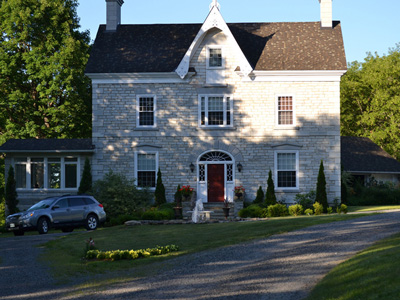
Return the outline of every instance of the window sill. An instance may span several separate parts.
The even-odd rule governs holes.
[[[274,130],[298,130],[296,131],[300,130],[300,127],[299,126],[275,126]]]
[[[226,131],[235,131],[238,129],[235,127],[197,127],[196,130],[201,131],[219,131],[217,130]]]
[[[134,128],[134,131],[159,131],[159,128],[155,127],[138,127]]]
[[[275,191],[275,192],[280,193],[300,193],[300,189],[297,188],[291,189],[276,188]]]

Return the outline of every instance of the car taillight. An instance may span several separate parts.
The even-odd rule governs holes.
[[[101,204],[97,205],[102,208],[103,208],[103,205]]]

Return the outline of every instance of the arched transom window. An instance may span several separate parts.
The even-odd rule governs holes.
[[[213,152],[209,152],[203,155],[200,159],[201,162],[220,161],[232,161],[232,158],[227,154],[222,152],[216,151],[211,151]]]

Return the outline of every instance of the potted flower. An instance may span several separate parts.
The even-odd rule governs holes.
[[[194,189],[189,186],[191,185],[186,185],[188,186],[184,186],[179,190],[181,193],[182,197],[182,201],[189,201],[193,193]]]
[[[243,186],[241,185],[239,186],[235,186],[234,191],[234,193],[237,198],[237,199],[241,200],[244,195],[245,190]]]
[[[229,202],[226,198],[224,201],[223,213],[224,211],[225,220],[227,220],[229,216],[229,211],[230,209]]]

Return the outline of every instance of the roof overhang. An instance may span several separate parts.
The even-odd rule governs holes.
[[[188,71],[186,78],[182,79],[178,76],[176,72],[163,72],[141,73],[87,73],[86,75],[91,79],[93,84],[114,83],[116,84],[121,83],[180,83],[190,80],[188,79],[197,73],[195,72]]]

